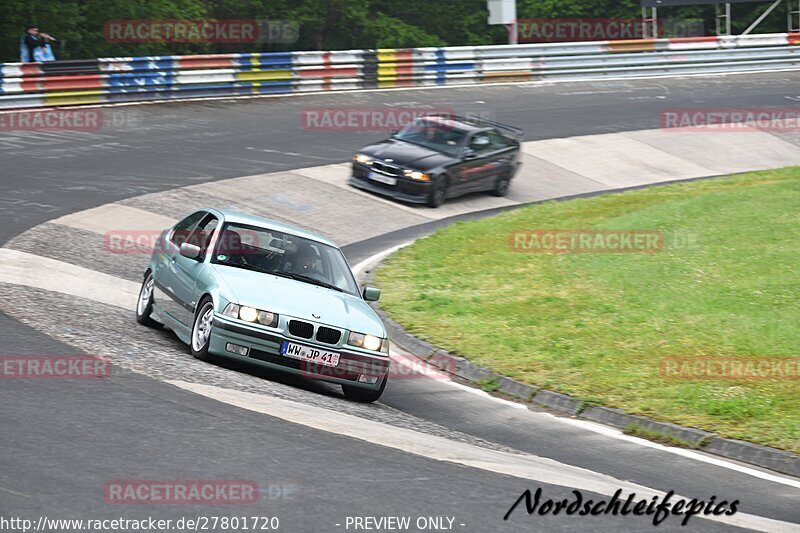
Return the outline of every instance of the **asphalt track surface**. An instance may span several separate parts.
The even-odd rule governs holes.
[[[155,516],[159,518],[218,514],[279,515],[283,531],[337,531],[347,515],[454,516],[462,531],[588,530],[652,530],[647,518],[526,517],[520,512],[504,523],[502,516],[524,489],[542,487],[548,498],[569,497],[569,489],[415,456],[222,404],[116,367],[110,380],[57,382],[5,380],[0,384],[0,445],[5,452],[0,471],[0,511],[3,516],[82,518]],[[302,129],[300,115],[305,108],[367,106],[447,107],[461,113],[479,113],[526,128],[526,140],[658,128],[663,108],[698,107],[795,108],[799,99],[797,74],[778,73],[765,75],[408,91],[313,96],[220,103],[167,104],[118,108],[113,111],[122,125],[91,133],[2,133],[0,142],[0,243],[55,217],[126,198],[204,182],[349,160],[354,149],[381,136],[373,132],[315,132]],[[663,491],[673,490],[690,497],[742,500],[742,512],[800,523],[799,489],[560,423],[548,417],[417,379],[388,389],[381,403],[413,417],[520,452],[542,456]],[[175,506],[110,506],[103,501],[101,487],[107,480],[118,479],[255,479],[265,492],[258,508]],[[5,354],[74,354],[76,349],[0,314],[0,336]],[[353,264],[414,232],[352,244],[345,251]],[[686,529],[669,519],[658,530],[732,530],[730,526],[694,519]]]

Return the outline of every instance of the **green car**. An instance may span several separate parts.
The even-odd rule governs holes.
[[[306,231],[258,217],[229,210],[203,209],[191,214],[161,234],[156,244],[140,290],[136,312],[138,323],[153,327],[168,326],[189,346],[194,357],[204,361],[216,356],[228,357],[341,385],[346,397],[356,401],[375,402],[385,390],[390,362],[386,328],[367,302],[379,300],[380,290],[369,286],[361,292],[343,253],[332,241]]]

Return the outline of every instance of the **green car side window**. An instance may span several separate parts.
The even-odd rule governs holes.
[[[219,221],[213,214],[208,214],[192,231],[189,237],[188,242],[197,246],[201,249],[201,256],[197,259],[201,261],[204,260],[213,233],[217,226]]]
[[[182,220],[174,226],[172,234],[170,236],[170,241],[178,247],[183,243],[187,241],[196,224],[207,214],[205,211],[198,211],[193,213]]]

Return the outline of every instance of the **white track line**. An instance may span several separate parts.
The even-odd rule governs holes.
[[[410,241],[394,246],[377,253],[360,262],[353,267],[352,270],[356,278],[358,278],[364,274],[367,270],[377,264],[385,258],[399,250],[413,243],[415,241]]]
[[[401,428],[304,403],[300,403],[269,396],[180,381],[167,381],[175,386],[218,401],[308,427],[428,458],[524,479],[611,496],[619,489],[635,493],[640,497],[663,496],[663,492],[588,470],[530,454],[514,454],[463,443],[405,428]],[[744,513],[738,513],[732,516],[701,516],[705,519],[754,530],[776,533],[797,531],[799,525]]]

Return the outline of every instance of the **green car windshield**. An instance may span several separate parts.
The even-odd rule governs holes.
[[[411,122],[393,136],[394,139],[412,143],[443,153],[454,156],[458,154],[466,136],[466,132],[456,128],[453,122],[449,120],[435,117],[422,117]]]
[[[226,222],[217,240],[211,262],[288,278],[356,296],[359,296],[359,289],[350,269],[340,249],[309,239],[272,229]]]

